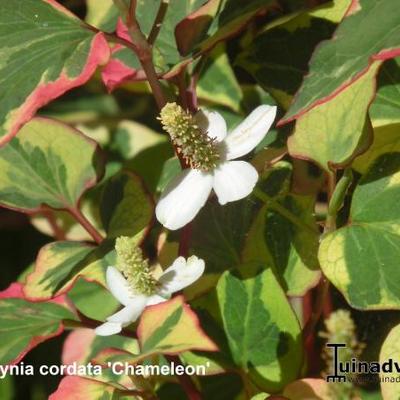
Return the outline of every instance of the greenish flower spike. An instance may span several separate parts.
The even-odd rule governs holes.
[[[144,259],[141,249],[136,244],[133,238],[123,236],[116,239],[115,249],[117,254],[117,261],[116,265],[125,277],[134,291],[144,295],[150,296],[156,292],[157,286],[157,282],[153,277],[150,272],[148,260]]]
[[[356,327],[349,311],[345,310],[337,310],[330,315],[328,319],[325,320],[326,331],[319,334],[319,335],[327,340],[327,343],[343,343],[347,346],[340,349],[339,356],[339,361],[344,362],[349,362],[353,358],[358,359],[365,345],[357,340]],[[350,380],[345,381],[347,382],[335,382],[329,384],[329,392],[333,399],[352,399],[357,397],[356,389]],[[325,352],[323,353],[323,357],[326,363],[326,376],[332,373],[334,366],[334,361],[332,355],[332,350],[329,348],[325,348]]]
[[[202,131],[196,122],[195,118],[181,107],[175,103],[167,103],[161,111],[159,120],[160,119],[164,129],[170,136],[177,150],[188,164],[191,168],[201,170],[206,172],[214,169],[217,165],[220,159],[220,155],[218,149],[217,144],[214,139],[209,138],[206,132]]]

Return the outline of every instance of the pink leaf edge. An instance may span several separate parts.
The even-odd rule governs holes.
[[[32,337],[30,341],[25,348],[17,357],[7,364],[12,365],[19,363],[25,356],[28,352],[41,343],[47,340],[60,335],[64,330],[64,325],[60,322],[57,331],[49,335],[41,336],[36,336]],[[10,284],[8,288],[0,292],[0,299],[20,299],[28,301],[24,295],[23,289],[23,285],[19,282],[15,282]],[[66,296],[57,296],[49,302],[63,306],[67,308],[75,314],[75,310],[72,304]]]
[[[110,59],[110,48],[103,34],[98,32],[93,39],[90,52],[85,66],[79,76],[71,79],[63,72],[57,80],[52,82],[41,84],[30,94],[22,106],[17,110],[13,116],[13,122],[8,133],[0,139],[0,146],[4,145],[15,136],[20,128],[34,116],[37,110],[63,94],[69,90],[84,84],[89,80],[99,65],[104,65]],[[65,12],[62,6],[53,1],[47,1],[49,3]]]

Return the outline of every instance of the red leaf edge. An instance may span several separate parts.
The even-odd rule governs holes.
[[[85,66],[79,76],[71,79],[63,72],[56,81],[42,84],[35,88],[25,101],[15,112],[13,119],[13,123],[8,134],[4,135],[0,140],[0,148],[15,136],[20,128],[34,116],[37,110],[63,94],[69,90],[84,84],[89,80],[99,65],[103,65],[110,59],[110,49],[107,41],[102,33],[97,33],[93,38],[90,52]],[[64,12],[66,12],[62,6],[53,0],[44,0],[48,3]],[[68,9],[66,13],[71,14]]]

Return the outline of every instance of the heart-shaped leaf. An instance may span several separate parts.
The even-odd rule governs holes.
[[[310,65],[310,70],[296,96],[294,101],[282,122],[287,122],[301,115],[318,104],[329,102],[344,89],[353,84],[365,74],[369,72],[371,64],[376,60],[384,60],[396,57],[400,54],[400,17],[397,0],[358,0],[352,2],[346,16],[337,29],[332,39],[325,42],[318,47],[313,56]],[[376,29],[369,29],[372,25]],[[376,21],[381,21],[377,25]]]
[[[245,370],[258,386],[266,390],[276,391],[296,377],[301,366],[302,356],[300,329],[298,322],[286,298],[271,269],[264,269],[258,264],[247,264],[240,267],[240,273],[234,270],[225,272],[221,277],[217,287],[218,298],[224,327],[233,359],[236,365]]]
[[[331,100],[318,105],[300,117],[296,122],[294,133],[288,140],[288,148],[291,155],[295,157],[310,159],[316,162],[324,169],[328,171],[333,168],[349,164],[355,156],[366,150],[372,141],[372,129],[367,114],[368,108],[375,94],[375,82],[374,78],[381,62],[375,62],[366,74],[365,74],[353,84],[343,90]]]
[[[196,315],[184,301],[183,296],[176,296],[172,300],[153,306],[147,308],[143,314],[140,321],[137,332],[139,342],[142,355],[146,355],[161,353],[174,354],[190,350],[215,351],[219,349],[216,346],[207,336],[200,327],[198,319]]]
[[[348,225],[347,225],[324,237],[320,246],[319,257],[321,267],[328,279],[341,291],[352,306],[363,309],[400,309],[400,288],[398,283],[400,279],[400,271],[398,267],[398,261],[400,257],[400,249],[398,245],[400,238],[400,225],[398,207],[400,200],[400,153],[389,153],[380,157],[360,181],[353,195]]]
[[[43,118],[35,118],[23,127],[19,133],[8,145],[0,149],[0,205],[26,212],[38,211],[43,204],[58,209],[75,209],[84,191],[94,185],[103,174],[103,164],[96,142],[86,137],[78,131],[60,122]]]

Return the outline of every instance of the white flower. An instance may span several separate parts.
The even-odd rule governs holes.
[[[107,287],[115,298],[124,306],[121,310],[107,318],[106,322],[95,329],[96,334],[100,336],[106,336],[119,333],[123,327],[128,325],[137,320],[146,306],[154,305],[168,300],[172,294],[190,285],[198,279],[204,273],[205,264],[203,260],[191,255],[186,261],[183,257],[178,257],[171,266],[165,270],[158,280],[159,285],[158,290],[154,295],[148,296],[137,293],[131,288],[128,282],[119,270],[112,266],[107,267],[106,278]]]
[[[170,230],[179,229],[191,221],[205,204],[213,188],[221,205],[244,198],[251,193],[258,179],[258,174],[256,170],[250,163],[243,161],[231,161],[247,154],[259,144],[268,132],[276,116],[276,106],[263,105],[258,107],[241,123],[232,132],[227,135],[227,126],[225,120],[219,113],[212,111],[202,111],[204,118],[198,120],[200,128],[207,132],[208,136],[215,139],[219,143],[221,154],[221,159],[216,169],[206,172],[195,169],[185,169],[174,179],[168,185],[164,191],[156,207],[156,214],[158,221]]]

